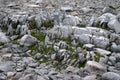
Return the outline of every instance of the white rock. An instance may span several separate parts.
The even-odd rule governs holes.
[[[78,35],[85,34],[90,34],[90,32],[86,29],[88,28],[81,28],[74,26],[72,27],[73,33],[74,34]]]
[[[91,42],[91,38],[92,36],[88,34],[83,34],[79,35],[74,35],[77,40],[81,43],[86,44],[90,44]]]
[[[69,6],[65,7],[61,7],[61,10],[64,11],[69,12],[73,11],[73,8]]]
[[[27,46],[31,46],[35,44],[36,44],[37,40],[36,38],[30,35],[24,35],[20,40],[20,44],[23,45]]]
[[[116,19],[112,19],[114,20],[109,21],[108,26],[110,28],[114,30],[115,30],[116,33],[120,33],[120,22]]]
[[[68,25],[75,26],[81,22],[83,20],[79,18],[80,17],[70,15],[66,15],[64,20],[63,21],[63,25]]]
[[[94,36],[92,37],[93,43],[94,45],[101,48],[105,49],[109,44],[109,39],[106,38],[101,36],[100,37],[96,36]]]
[[[95,51],[99,53],[100,56],[106,56],[111,54],[111,52],[100,48],[95,48]]]
[[[97,79],[96,75],[92,75],[84,77],[84,79],[82,80],[97,80],[96,77]]]
[[[87,61],[85,68],[90,71],[93,72],[98,73],[102,73],[106,72],[106,67],[102,65],[101,64],[94,61]]]
[[[2,32],[0,32],[0,42],[6,43],[10,41],[9,40],[6,35]]]

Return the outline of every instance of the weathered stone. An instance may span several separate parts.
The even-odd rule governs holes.
[[[105,66],[101,65],[101,64],[94,61],[88,61],[86,64],[85,68],[90,71],[93,72],[98,73],[102,73],[106,72],[106,70]]]
[[[24,35],[20,40],[20,44],[23,45],[27,46],[31,46],[35,44],[36,44],[37,40],[36,38],[30,35]]]
[[[112,72],[107,72],[102,75],[102,80],[120,80],[120,75],[116,73]]]

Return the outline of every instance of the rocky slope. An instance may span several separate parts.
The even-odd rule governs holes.
[[[120,0],[60,0],[62,1],[56,0],[0,0],[0,80],[120,80],[120,34],[119,36],[120,30]]]

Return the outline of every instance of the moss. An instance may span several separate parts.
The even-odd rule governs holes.
[[[80,23],[75,26],[81,27],[85,27],[87,26],[83,23]]]
[[[53,20],[49,20],[51,21],[42,21],[42,26],[46,27],[47,28],[53,28],[54,24]]]
[[[44,42],[45,36],[45,34],[34,30],[31,30],[31,35],[37,38],[37,40]]]
[[[83,44],[79,42],[76,47],[81,47],[82,49],[83,45]]]
[[[4,46],[5,44],[6,43],[0,42],[0,46]]]
[[[35,29],[36,28],[36,24],[35,19],[31,20],[28,20],[28,23],[30,27],[30,29]]]
[[[99,62],[100,58],[100,56],[98,52],[95,52],[96,56],[95,54],[95,61],[98,62]]]

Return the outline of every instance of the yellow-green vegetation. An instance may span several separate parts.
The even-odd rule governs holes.
[[[95,52],[96,56],[95,54],[95,61],[98,62],[99,62],[100,58],[100,56],[98,52]]]
[[[31,30],[30,32],[32,36],[36,37],[37,39],[38,40],[42,42],[44,42],[45,36],[45,34],[36,30]]]
[[[47,28],[53,28],[54,24],[54,21],[52,20],[48,21],[42,21],[42,26],[46,27]]]
[[[31,20],[28,20],[28,23],[30,27],[30,29],[35,29],[36,28],[36,24],[35,19]]]

